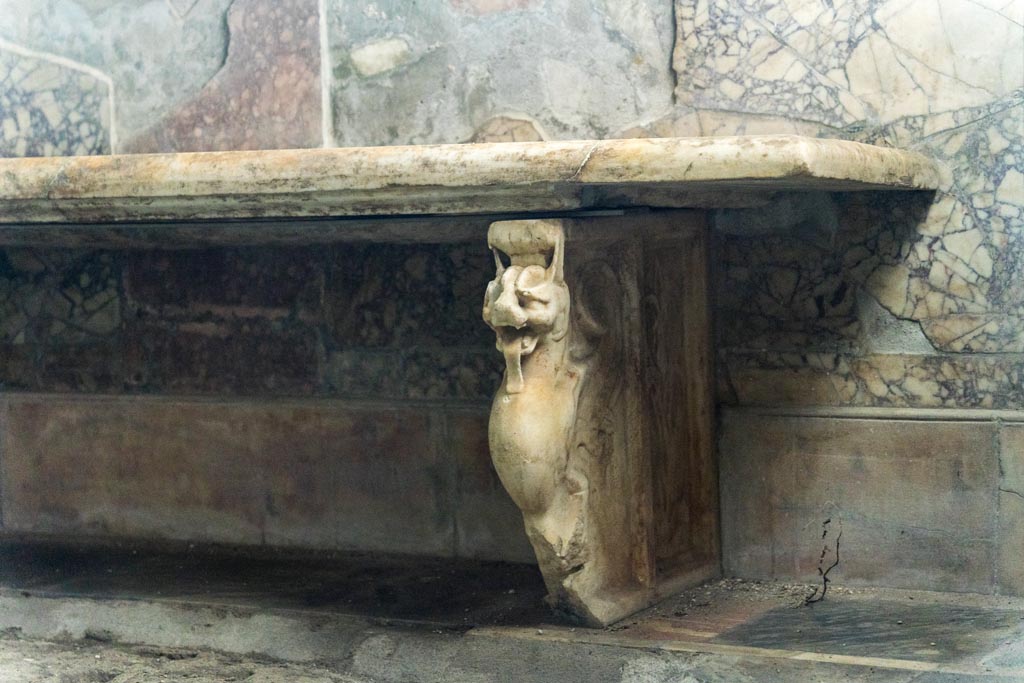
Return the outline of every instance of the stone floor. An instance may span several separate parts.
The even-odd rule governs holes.
[[[538,606],[543,589],[534,567],[515,565],[354,556],[253,555],[198,549],[101,548],[0,544],[0,682],[77,682],[222,681],[326,683],[537,681],[696,683],[714,682],[841,681],[900,683],[1024,682],[1024,600],[1005,597],[855,588],[833,585],[823,602],[805,606],[811,586],[722,580],[684,592],[643,613],[605,630],[585,629],[560,621]]]

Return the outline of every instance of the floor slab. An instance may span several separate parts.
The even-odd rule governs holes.
[[[813,586],[724,580],[688,590],[607,629],[586,629],[558,621],[541,604],[543,589],[534,566],[371,556],[265,555],[187,548],[170,550],[0,544],[0,681],[70,681],[69,674],[84,671],[82,680],[235,680],[252,681],[288,680],[357,683],[440,681],[697,682],[853,681],[889,683],[1024,682],[1024,600],[1010,597],[855,588],[832,585],[824,601],[805,605]]]

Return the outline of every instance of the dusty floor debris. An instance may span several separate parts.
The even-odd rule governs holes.
[[[243,656],[193,649],[119,645],[94,639],[51,641],[25,638],[14,630],[9,629],[0,635],[0,679],[5,683],[153,683],[161,682],[218,683],[362,683],[366,681],[329,671],[323,666],[281,662],[249,655]]]
[[[726,683],[845,681],[861,683],[1024,683],[1024,598],[851,587],[834,584],[823,602],[805,604],[813,585],[723,579],[690,589],[611,627],[593,630],[561,622],[540,605],[541,587],[534,568],[490,563],[385,561],[379,558],[259,559],[209,555],[42,551],[38,548],[0,553],[0,683],[148,683],[152,681],[347,683]]]

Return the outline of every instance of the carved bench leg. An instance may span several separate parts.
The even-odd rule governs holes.
[[[494,465],[506,489],[520,508],[554,607],[590,625],[605,625],[650,604],[658,593],[653,533],[658,531],[654,517],[652,451],[659,441],[644,410],[666,408],[645,400],[645,376],[662,371],[643,367],[651,358],[643,320],[644,293],[644,248],[639,238],[606,237],[574,241],[567,260],[567,231],[575,226],[568,220],[523,220],[492,223],[487,238],[495,257],[496,277],[487,287],[482,316],[496,333],[498,347],[507,362],[504,378],[493,402],[489,428],[489,444]]]

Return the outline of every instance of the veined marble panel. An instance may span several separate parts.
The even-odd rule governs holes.
[[[967,108],[984,106],[1019,89],[1024,79],[1023,38],[1024,12],[1019,4],[1000,0],[685,0],[676,0],[678,27],[674,56],[678,101],[697,108],[763,114],[820,123],[835,128],[859,128],[916,116],[943,116]]]
[[[628,132],[632,135],[790,133],[845,138],[918,150],[939,161],[945,170],[941,187],[929,206],[884,198],[832,207],[804,207],[774,223],[783,229],[768,237],[753,216],[744,212],[719,215],[721,269],[719,283],[720,344],[726,349],[720,384],[725,401],[773,401],[772,386],[791,401],[890,405],[1019,407],[1020,354],[1024,347],[1024,5],[993,0],[836,0],[677,0],[677,111]],[[738,366],[749,378],[761,362],[762,388],[736,379]],[[795,391],[796,376],[821,390]],[[884,383],[870,379],[883,366]]]
[[[808,351],[743,351],[727,350],[720,353],[718,367],[718,391],[720,399],[727,404],[745,406],[804,406],[808,405],[943,408],[1017,409],[1024,404],[1024,355],[1020,354],[851,354]]]

